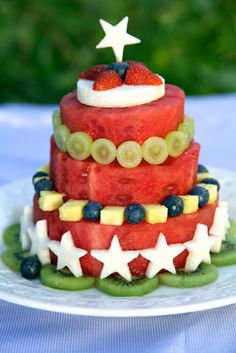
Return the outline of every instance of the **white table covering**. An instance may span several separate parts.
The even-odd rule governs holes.
[[[42,311],[0,301],[0,353],[36,353],[41,352],[82,353],[113,352],[141,353],[164,352],[168,353],[195,352],[208,353],[215,352],[236,353],[236,305],[231,305],[224,307],[201,312],[176,315],[172,316],[139,318],[109,318],[78,316]],[[49,138],[52,132],[51,123],[51,112],[56,107],[48,106],[13,104],[0,105],[0,185],[21,178],[32,176],[37,167],[48,162],[49,150]],[[236,170],[236,94],[202,97],[191,97],[186,99],[186,113],[194,117],[196,124],[196,140],[202,143],[200,163],[210,166]]]

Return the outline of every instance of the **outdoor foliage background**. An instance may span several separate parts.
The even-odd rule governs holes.
[[[93,65],[100,63],[110,63],[114,61],[114,56],[111,48],[96,50],[95,46],[103,38],[104,34],[98,20],[102,18],[114,25],[118,23],[125,15],[129,16],[128,32],[142,40],[140,45],[126,46],[124,59],[143,61],[154,71],[166,77],[166,81],[179,85],[189,94],[203,94],[236,91],[236,0],[102,0],[0,0],[0,101],[18,101],[48,103],[55,103],[67,92],[74,89],[79,72]]]

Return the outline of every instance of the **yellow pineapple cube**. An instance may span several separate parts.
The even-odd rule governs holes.
[[[52,211],[57,209],[62,205],[64,201],[63,200],[64,194],[53,191],[41,191],[40,194],[39,201],[38,199],[40,209],[44,211]]]
[[[146,222],[152,224],[161,223],[165,223],[167,220],[168,215],[168,211],[167,207],[164,206],[159,204],[149,204],[147,205],[143,205],[145,209],[146,213],[145,218]]]
[[[199,201],[199,197],[196,195],[183,195],[185,196],[180,196],[183,201],[184,205],[183,215],[184,214],[190,214],[196,212],[197,212],[198,208]]]
[[[36,170],[38,172],[45,172],[45,173],[49,174],[49,165],[47,164],[45,164],[43,165]]]
[[[198,173],[197,176],[197,183],[200,183],[203,179],[208,178],[212,178],[212,175],[208,172],[204,172],[206,173]]]
[[[61,221],[69,221],[73,222],[80,221],[83,217],[83,210],[86,205],[87,205],[88,201],[86,200],[77,200],[71,199],[62,205],[59,209],[59,217]]]
[[[122,225],[124,221],[124,215],[125,207],[117,206],[106,206],[101,210],[100,217],[100,222],[101,224],[114,225]]]
[[[215,204],[213,203],[217,200],[218,194],[217,185],[213,184],[207,184],[202,183],[198,184],[198,185],[203,187],[208,190],[209,194],[209,199],[208,204]]]

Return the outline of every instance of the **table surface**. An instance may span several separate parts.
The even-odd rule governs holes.
[[[231,305],[220,308],[200,312],[160,317],[134,318],[104,318],[80,316],[50,312],[28,308],[5,302],[0,300],[0,353],[57,352],[68,353],[79,352],[84,353],[111,352],[115,353],[122,352],[151,352],[209,352],[236,352],[236,328],[235,324],[236,310],[236,305]],[[22,178],[31,176],[37,167],[48,162],[49,150],[49,138],[52,132],[51,123],[51,112],[57,106],[47,106],[20,104],[1,104],[0,109],[0,160],[1,164],[0,185]],[[227,169],[236,170],[236,149],[234,145],[236,130],[236,93],[221,95],[197,97],[186,97],[185,113],[194,117],[196,126],[196,140],[202,144],[200,163],[207,165]]]

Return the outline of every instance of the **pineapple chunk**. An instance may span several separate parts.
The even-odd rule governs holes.
[[[40,209],[44,211],[52,211],[58,209],[63,203],[63,198],[65,195],[61,193],[58,193],[54,191],[41,191],[40,194],[39,201],[38,199]]]
[[[43,165],[36,170],[38,172],[45,172],[45,173],[49,174],[49,165],[47,164],[45,164]]]
[[[61,221],[69,221],[73,222],[80,221],[83,217],[83,210],[86,205],[87,205],[88,201],[86,200],[75,200],[71,199],[62,205],[59,209],[59,217]]]
[[[164,223],[167,221],[168,213],[168,209],[164,205],[156,204],[152,204],[148,205],[144,205],[145,210],[146,212],[145,219],[147,223],[153,224],[160,223]]]
[[[196,212],[197,212],[198,208],[199,201],[199,197],[196,195],[183,195],[185,196],[180,196],[183,201],[184,205],[183,215],[184,214],[190,214]]]
[[[101,224],[114,225],[122,225],[124,221],[124,215],[125,207],[117,206],[105,206],[101,211],[100,218],[100,222]]]
[[[198,185],[203,187],[208,190],[209,194],[209,199],[208,204],[215,204],[213,203],[217,200],[218,194],[217,185],[213,184],[207,184],[202,183],[198,184]]]
[[[213,176],[208,172],[204,172],[206,173],[198,173],[197,176],[197,183],[200,183],[203,179],[207,178],[211,178]]]

